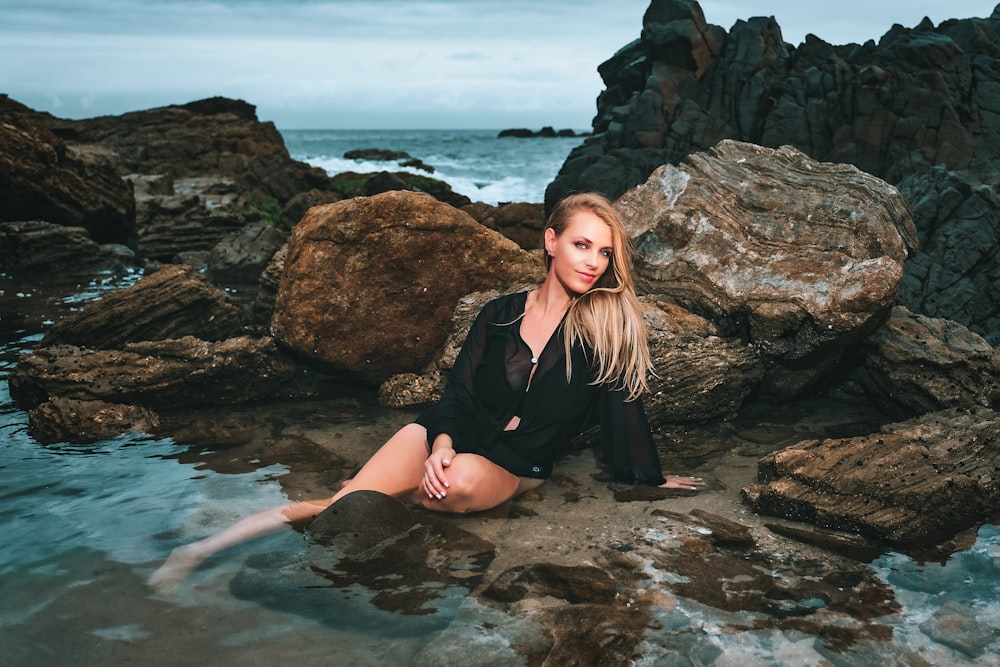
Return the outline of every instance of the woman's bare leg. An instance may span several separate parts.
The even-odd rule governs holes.
[[[169,592],[204,560],[215,553],[243,542],[275,532],[288,524],[302,523],[313,518],[342,496],[358,490],[373,490],[405,499],[417,489],[424,470],[423,463],[427,456],[426,430],[421,425],[411,424],[402,428],[379,449],[354,477],[350,484],[330,498],[304,501],[269,509],[250,516],[221,531],[202,540],[174,549],[164,564],[152,574],[147,584],[161,592]]]

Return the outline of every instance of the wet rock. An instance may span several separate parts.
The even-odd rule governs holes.
[[[879,434],[836,440],[806,440],[762,458],[758,466],[758,483],[742,489],[743,500],[756,512],[814,524],[824,528],[850,532],[900,548],[911,549],[933,545],[999,514],[1000,504],[1000,417],[991,409],[947,410],[884,426]]]
[[[0,176],[0,221],[24,221],[37,220],[73,227],[83,227],[96,243],[117,243],[134,247],[136,242],[136,214],[131,185],[122,179],[106,152],[71,148],[45,126],[46,115],[38,113],[0,94]]]
[[[502,573],[483,590],[482,595],[501,602],[515,602],[530,596],[537,598],[549,596],[561,599],[573,604],[583,603],[610,604],[616,597],[616,585],[612,578],[600,568],[589,566],[564,566],[548,563],[540,563],[515,567]]]
[[[42,445],[60,442],[89,443],[112,438],[127,432],[155,433],[160,423],[158,414],[144,407],[93,400],[78,400],[61,397],[54,397],[29,411],[29,434]]]
[[[712,321],[724,336],[742,338],[755,346],[768,369],[761,390],[786,399],[799,394],[839,360],[845,346],[870,333],[884,321],[896,299],[904,262],[916,239],[907,205],[894,188],[850,166],[819,163],[788,147],[776,150],[726,140],[707,153],[691,155],[682,167],[662,166],[646,182],[623,195],[615,204],[637,245],[636,277],[639,289],[671,301]]]
[[[383,171],[372,176],[364,183],[364,196],[372,196],[386,192],[395,191],[406,191],[417,192],[419,189],[409,184],[400,177],[388,172]]]
[[[0,223],[0,271],[21,278],[26,278],[43,282],[58,280],[72,281],[86,280],[103,271],[122,270],[127,265],[135,264],[135,258],[129,249],[122,251],[123,246],[98,245],[83,227],[66,226],[42,221]]]
[[[542,278],[542,263],[502,236],[482,227],[467,215],[426,195],[406,192],[391,192],[373,197],[348,200],[312,209],[293,231],[271,323],[272,332],[281,345],[324,368],[347,373],[376,385],[396,373],[420,371],[437,353],[446,338],[455,303],[468,292]]]
[[[20,408],[29,409],[55,397],[89,401],[95,400],[165,409],[202,405],[226,405],[264,400],[286,395],[295,376],[295,367],[281,356],[270,338],[237,337],[218,342],[209,342],[188,336],[178,339],[125,344],[121,350],[100,350],[61,345],[43,347],[20,359],[8,377],[12,399]]]
[[[844,557],[867,563],[884,553],[886,547],[880,543],[854,535],[800,526],[771,523],[766,523],[765,527],[777,534],[794,539],[803,543],[817,546]]]
[[[447,627],[467,595],[479,582],[494,557],[494,545],[428,512],[414,510],[385,495],[370,491],[359,491],[347,495],[319,514],[308,527],[309,541],[301,554],[272,554],[251,558],[231,582],[231,589],[238,598],[257,600],[269,607],[303,615],[333,626],[377,633],[382,638],[429,633]]]
[[[186,265],[170,265],[144,277],[134,285],[107,293],[99,300],[88,304],[79,311],[62,317],[52,325],[42,342],[42,346],[67,345],[101,349],[120,349],[127,343],[173,339],[191,336],[208,341],[219,341],[239,335],[243,332],[241,309],[229,300],[224,292],[208,283],[202,275]]]
[[[861,351],[864,356],[863,367],[853,374],[853,383],[885,412],[899,419],[950,408],[979,406],[988,407],[1000,405],[1000,349],[993,348],[987,341],[956,322],[914,314],[902,306],[896,306],[886,324],[862,342]]]
[[[936,610],[930,618],[920,624],[920,630],[934,641],[957,650],[971,658],[979,658],[987,647],[1000,633],[1000,629],[980,622],[971,614],[968,606],[949,601]]]
[[[284,206],[281,212],[280,220],[281,226],[291,229],[302,219],[309,208],[339,201],[344,198],[339,194],[328,190],[314,189],[294,195]]]

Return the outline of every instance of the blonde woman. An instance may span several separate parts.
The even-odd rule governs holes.
[[[293,503],[256,514],[215,535],[175,550],[150,580],[151,586],[168,591],[210,554],[286,525],[305,522],[349,492],[374,490],[431,510],[464,513],[490,509],[542,484],[551,473],[554,461],[568,439],[593,423],[599,423],[602,454],[620,481],[694,490],[703,484],[696,477],[663,477],[640,397],[651,366],[645,331],[631,275],[631,244],[620,219],[608,200],[594,193],[568,196],[552,211],[544,237],[546,280],[536,289],[495,299],[481,310],[453,367],[442,400],[392,436],[339,492],[326,499]]]

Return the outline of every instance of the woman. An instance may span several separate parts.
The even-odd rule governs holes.
[[[304,523],[349,492],[372,489],[428,509],[449,512],[470,512],[490,509],[542,484],[552,471],[552,464],[564,442],[594,422],[601,422],[601,452],[621,481],[695,490],[703,483],[698,477],[664,477],[639,397],[646,388],[646,377],[651,368],[644,327],[631,275],[631,244],[617,213],[605,198],[591,193],[568,196],[552,212],[544,237],[546,279],[536,290],[500,297],[485,306],[474,323],[453,368],[441,401],[392,436],[339,492],[327,499],[293,503],[256,514],[211,537],[174,550],[164,565],[151,576],[149,585],[168,591],[210,554],[289,524]]]

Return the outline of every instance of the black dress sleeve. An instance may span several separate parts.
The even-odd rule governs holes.
[[[606,462],[620,481],[635,484],[659,485],[665,482],[656,449],[641,400],[626,401],[622,391],[602,391],[598,399],[598,416],[600,424],[600,439],[602,454]]]
[[[437,404],[423,413],[416,421],[426,426],[428,443],[431,447],[438,435],[445,433],[451,436],[454,442],[468,441],[475,434],[474,383],[474,376],[483,354],[487,329],[495,311],[495,302],[490,302],[481,310],[470,329],[451,370],[441,399]]]

